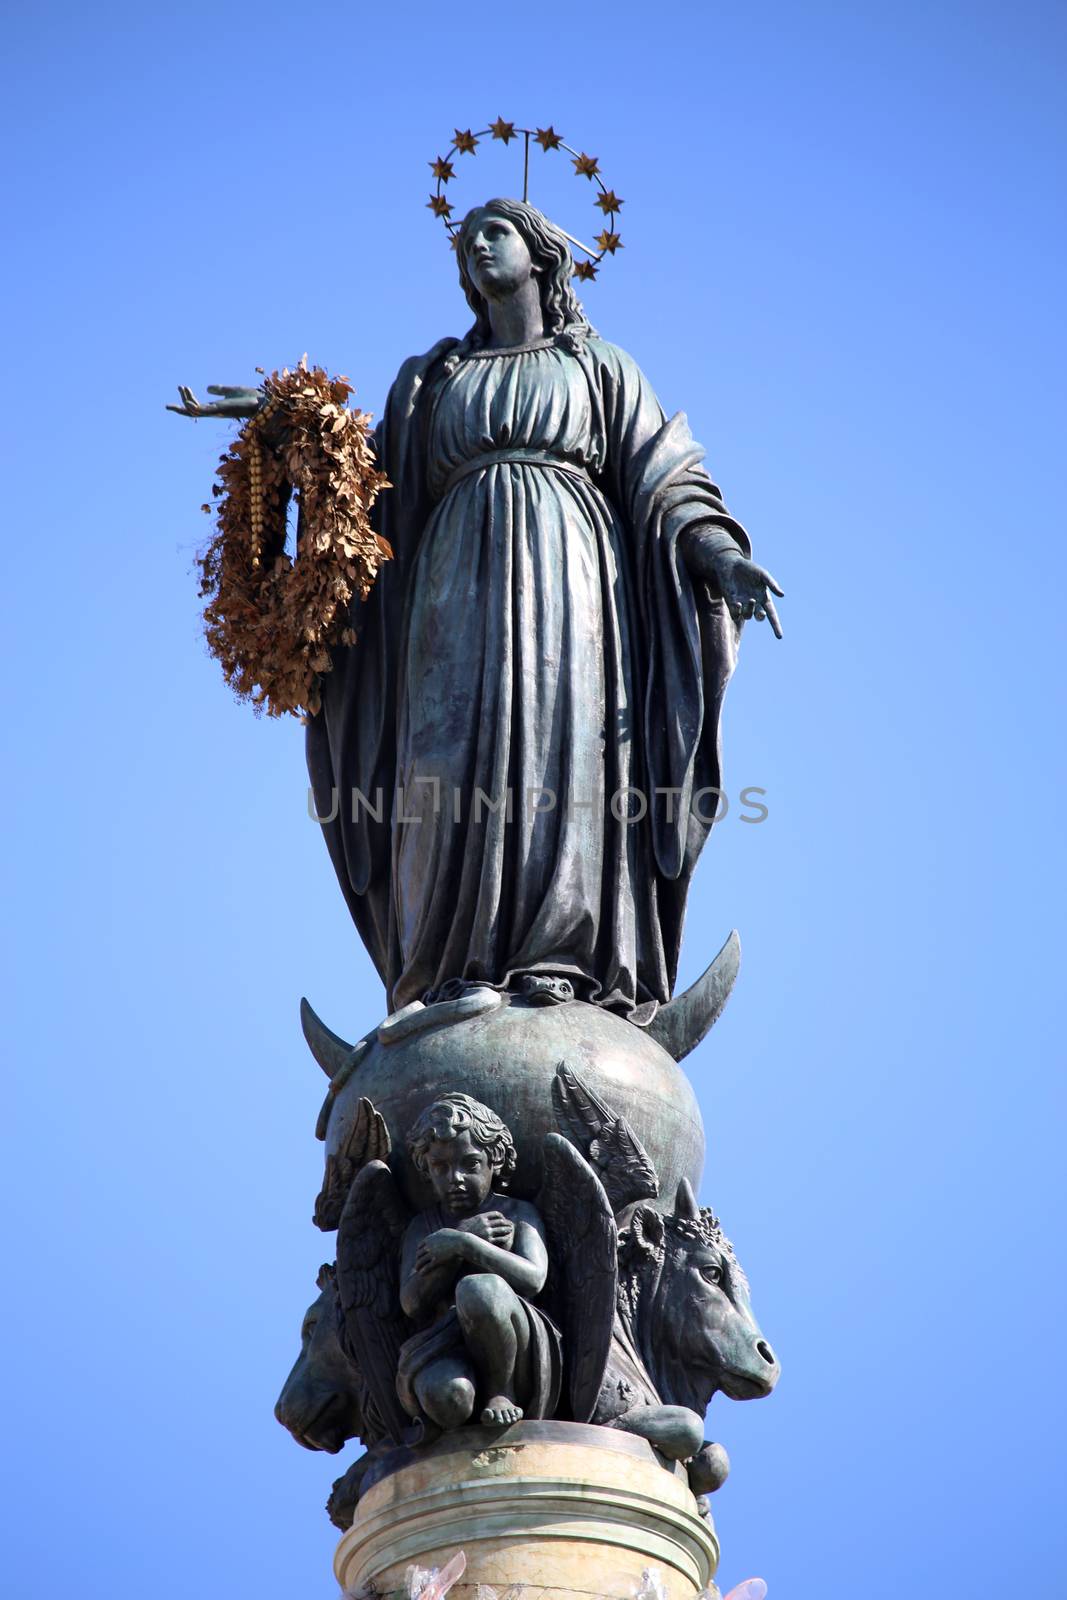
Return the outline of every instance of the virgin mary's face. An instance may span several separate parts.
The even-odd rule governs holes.
[[[507,298],[533,276],[533,265],[529,249],[521,233],[509,220],[489,210],[477,211],[467,229],[463,245],[468,272],[478,292],[487,299]]]

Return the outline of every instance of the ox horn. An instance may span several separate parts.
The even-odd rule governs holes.
[[[721,1014],[730,995],[739,970],[741,950],[738,932],[733,930],[716,957],[699,979],[680,995],[659,1008],[646,1031],[677,1061],[681,1061],[704,1039]]]
[[[355,1047],[331,1031],[320,1019],[306,998],[302,998],[300,1004],[300,1014],[302,1030],[310,1051],[322,1069],[331,1080],[350,1059]]]
[[[683,1177],[680,1181],[676,1192],[675,1207],[676,1216],[692,1220],[698,1219],[700,1215],[700,1209],[693,1188],[687,1179]]]

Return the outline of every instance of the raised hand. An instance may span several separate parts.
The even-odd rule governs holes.
[[[265,403],[265,397],[261,390],[237,386],[209,385],[207,390],[209,394],[221,397],[221,403],[201,403],[188,386],[178,384],[178,392],[182,403],[178,405],[169,404],[165,408],[178,414],[196,418],[214,417],[247,419],[255,415]]]

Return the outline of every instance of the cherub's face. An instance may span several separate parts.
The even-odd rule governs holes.
[[[452,1215],[460,1217],[472,1215],[484,1204],[492,1189],[495,1172],[486,1152],[472,1140],[470,1130],[466,1128],[452,1139],[432,1141],[425,1155],[425,1169],[431,1183],[436,1200]]]

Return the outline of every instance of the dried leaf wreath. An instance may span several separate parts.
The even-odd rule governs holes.
[[[370,527],[369,509],[389,480],[377,469],[366,414],[345,406],[353,387],[345,380],[302,365],[265,378],[266,406],[245,425],[221,459],[212,493],[219,500],[215,535],[198,560],[206,642],[236,696],[271,715],[316,713],[320,705],[320,678],[331,669],[330,647],[356,643],[348,612],[353,597],[366,598],[391,548]],[[300,545],[295,561],[285,549],[289,500],[295,488],[300,508]],[[277,448],[265,442],[264,427],[268,438],[282,438]]]

